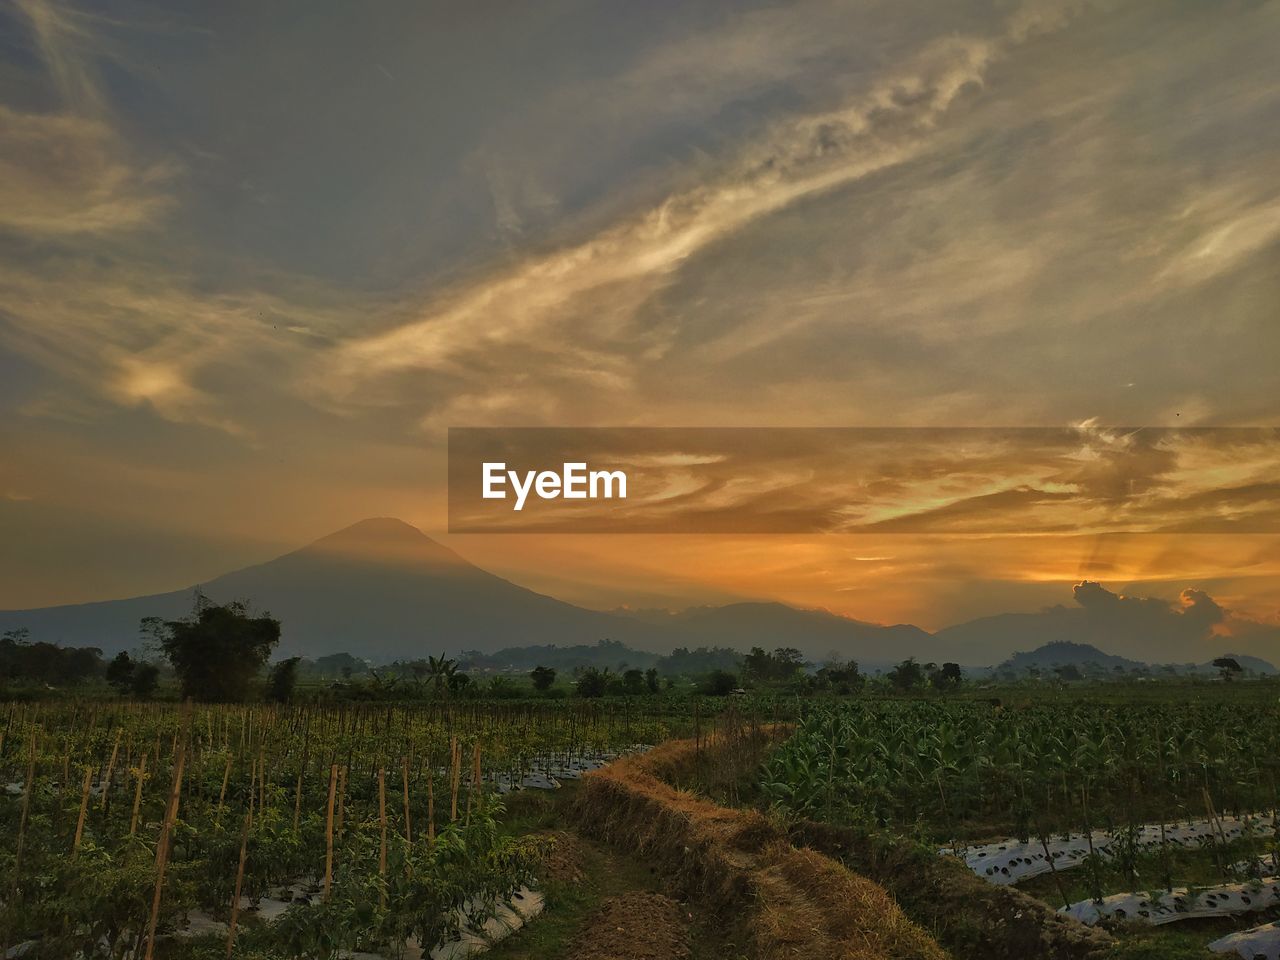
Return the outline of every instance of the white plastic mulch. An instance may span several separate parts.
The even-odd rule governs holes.
[[[495,916],[487,919],[482,926],[463,925],[459,936],[425,952],[416,940],[407,941],[401,960],[461,960],[483,952],[515,932],[543,911],[546,903],[541,893],[522,887],[505,903],[499,905]],[[369,953],[343,953],[344,960],[386,960],[382,955]]]
[[[1246,930],[1227,935],[1209,944],[1207,949],[1216,953],[1235,953],[1246,960],[1280,960],[1280,920]]]
[[[459,934],[427,952],[416,940],[408,940],[401,955],[402,960],[461,960],[483,951],[521,928],[545,909],[544,894],[526,887],[520,887],[507,898],[496,905],[495,914],[478,925],[470,921],[467,916],[480,912],[482,904],[476,900],[458,911]],[[317,902],[321,888],[313,882],[300,881],[280,890],[273,896],[264,898],[255,906],[246,898],[241,899],[241,920],[251,916],[272,924],[294,905]],[[187,938],[214,933],[226,935],[227,924],[194,910],[188,916],[186,925],[176,933],[178,937]],[[346,960],[384,960],[381,955],[368,953],[343,954]]]
[[[1090,853],[1089,837],[1082,833],[1073,833],[1064,838],[1060,835],[1048,841],[1049,857],[1038,838],[1025,843],[1012,839],[970,847],[961,852],[960,857],[973,872],[995,884],[1008,885],[1046,873],[1052,869],[1065,870],[1079,866]],[[1258,836],[1270,834],[1274,829],[1272,819],[1247,816],[1164,824],[1164,841],[1174,846],[1191,847],[1204,845],[1219,837],[1228,841],[1245,836],[1247,830]],[[1120,835],[1099,830],[1092,832],[1093,853],[1104,858],[1113,858]],[[1139,848],[1158,848],[1162,841],[1160,823],[1138,826],[1135,842]],[[949,846],[938,852],[945,854],[955,854]]]
[[[1112,895],[1099,900],[1084,900],[1058,910],[1090,926],[1105,920],[1126,920],[1158,925],[1187,919],[1237,915],[1269,909],[1280,903],[1280,878],[1272,877],[1265,880],[1228,884],[1192,891],[1185,888],[1176,888],[1157,897],[1139,893],[1124,893]]]
[[[589,751],[539,755],[531,758],[518,769],[498,772],[494,778],[497,792],[503,794],[522,789],[554,790],[561,786],[561,780],[579,780],[584,774],[602,767],[622,755],[645,751],[650,748],[646,745],[635,744],[620,753],[600,751]]]

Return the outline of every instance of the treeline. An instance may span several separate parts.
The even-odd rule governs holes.
[[[92,647],[62,647],[46,642],[31,642],[27,629],[6,631],[0,638],[0,684],[40,684],[58,686],[75,683],[102,676],[105,670],[102,650]]]
[[[459,668],[468,673],[525,673],[540,666],[563,672],[590,669],[607,670],[620,674],[630,670],[656,670],[660,676],[673,676],[703,674],[717,669],[735,671],[740,668],[743,656],[738,650],[722,647],[677,648],[667,655],[634,649],[612,639],[604,639],[593,645],[584,644],[567,646],[543,645],[506,648],[487,655],[478,651],[464,651],[459,658]]]
[[[13,631],[0,638],[0,681],[55,687],[102,679],[121,696],[149,700],[162,684],[176,684],[179,697],[209,702],[235,702],[261,698],[283,703],[296,698],[379,701],[541,697],[643,697],[695,693],[711,696],[764,692],[797,695],[856,693],[868,683],[908,691],[921,686],[944,690],[962,683],[958,664],[922,664],[910,658],[883,677],[868,681],[855,661],[808,662],[796,647],[754,648],[745,655],[722,647],[678,648],[666,656],[634,650],[609,639],[590,646],[509,648],[494,655],[468,654],[458,659],[435,655],[376,667],[345,652],[311,660],[295,657],[268,664],[281,636],[281,621],[236,602],[218,606],[197,593],[192,615],[178,620],[143,618],[140,631],[148,640],[141,654],[119,653],[106,665],[98,648],[63,648],[49,643],[31,643],[25,631]],[[533,665],[523,670],[514,664],[532,660]]]

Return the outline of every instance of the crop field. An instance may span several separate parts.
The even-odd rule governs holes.
[[[1082,693],[1072,698],[951,696],[770,699],[538,700],[206,705],[89,700],[8,703],[0,720],[0,956],[43,958],[314,960],[455,960],[485,951],[496,960],[614,956],[582,949],[584,933],[607,916],[621,957],[650,956],[633,944],[650,915],[673,956],[705,960],[812,956],[1002,960],[1040,955],[1085,960],[1200,960],[1216,955],[1274,959],[1280,952],[1279,822],[1280,705],[1260,688],[1132,698]],[[742,917],[743,942],[724,940],[725,917]]]
[[[1,733],[0,874],[4,879],[0,955],[42,957],[257,957],[323,957],[367,951],[391,955],[463,956],[474,931],[501,921],[515,926],[538,908],[538,897],[526,888],[547,841],[502,830],[503,794],[575,777],[620,753],[667,737],[666,721],[596,704],[290,707],[252,706],[191,706],[65,702],[9,704]]]
[[[1086,924],[1126,930],[1115,948],[1121,956],[1202,957],[1211,953],[1272,958],[1280,952],[1274,920],[1280,915],[1280,819],[1280,703],[1219,697],[1182,701],[1170,696],[1136,703],[1081,699],[1003,707],[997,701],[891,700],[818,705],[807,710],[794,735],[765,762],[759,786],[763,800],[789,815],[918,841],[942,857],[958,859],[992,886],[1016,886]]]

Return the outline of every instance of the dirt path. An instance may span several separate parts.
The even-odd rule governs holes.
[[[688,916],[675,901],[661,894],[648,892],[633,892],[610,898],[589,918],[583,936],[568,954],[568,960],[687,960],[690,956]]]
[[[694,905],[672,898],[652,862],[578,834],[563,815],[575,790],[568,787],[549,798],[524,798],[523,804],[534,808],[515,811],[531,832],[552,837],[556,842],[543,873],[542,881],[549,908],[533,923],[484,954],[485,960],[718,960],[743,960],[745,953],[728,939],[722,924],[698,911]]]

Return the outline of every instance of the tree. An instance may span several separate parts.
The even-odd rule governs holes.
[[[450,693],[455,694],[459,694],[467,692],[473,684],[471,678],[467,673],[458,672],[454,661],[448,661],[453,665],[454,669],[448,674],[447,687]]]
[[[520,696],[520,690],[509,678],[502,676],[495,676],[489,679],[487,692],[488,696],[499,699],[514,698]]]
[[[837,694],[851,694],[864,682],[857,662],[852,660],[842,662],[838,659],[832,659],[817,671],[816,678],[817,684],[821,687],[826,687]]]
[[[3,640],[10,644],[17,646],[23,646],[29,644],[30,640],[30,630],[26,627],[20,627],[6,631],[1,635]]]
[[[941,668],[931,673],[930,680],[935,689],[943,690],[952,688],[959,685],[962,679],[962,672],[958,663],[950,662],[944,662]]]
[[[1238,661],[1230,657],[1219,657],[1212,662],[1212,666],[1219,669],[1221,677],[1225,681],[1230,681],[1235,677],[1242,674],[1243,670]]]
[[[587,667],[578,675],[576,692],[580,697],[595,698],[603,696],[608,686],[611,676],[609,669],[600,670],[594,667]]]
[[[160,669],[156,664],[148,662],[143,662],[135,664],[130,692],[135,699],[142,700],[148,700],[153,696],[159,681]]]
[[[182,620],[164,621],[162,630],[158,629],[161,647],[176,671],[183,697],[212,702],[240,701],[247,698],[251,683],[265,664],[280,637],[281,622],[267,614],[254,616],[241,601],[218,606],[199,595],[192,615]]]
[[[132,691],[135,676],[135,663],[127,652],[121,650],[106,667],[105,677],[108,684],[114,688],[122,697]]]
[[[649,693],[654,694],[659,693],[659,680],[657,668],[649,668],[645,673],[645,684]]]
[[[539,665],[532,670],[529,675],[532,681],[535,690],[542,692],[549,690],[555,683],[557,672],[554,668]]]
[[[625,693],[633,695],[642,693],[644,690],[644,673],[639,669],[632,668],[625,671],[622,676],[623,688]]]
[[[733,674],[723,670],[713,670],[704,680],[699,689],[700,693],[713,696],[726,696],[738,688],[738,678]]]
[[[743,661],[743,675],[757,682],[785,682],[795,679],[802,671],[806,663],[797,648],[776,648],[771,654],[758,647],[753,647]]]
[[[298,667],[301,658],[296,656],[277,662],[271,669],[268,677],[267,688],[268,699],[276,703],[288,703],[292,698],[297,681]]]
[[[888,677],[890,683],[899,690],[908,691],[922,684],[926,676],[925,669],[915,658],[911,657],[901,662],[889,672]]]
[[[437,695],[454,688],[453,678],[457,675],[458,667],[457,661],[444,657],[428,656],[428,673],[433,684],[434,690]]]
[[[1075,682],[1084,679],[1078,667],[1072,664],[1054,666],[1053,670],[1062,682]]]

